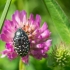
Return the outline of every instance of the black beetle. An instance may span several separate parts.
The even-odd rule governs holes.
[[[30,49],[30,43],[28,37],[28,36],[25,31],[24,32],[21,28],[16,31],[13,39],[15,48],[14,48],[18,55],[20,55],[22,57],[26,56],[28,53]]]

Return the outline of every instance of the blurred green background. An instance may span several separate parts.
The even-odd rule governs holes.
[[[30,13],[33,13],[35,17],[36,14],[40,14],[42,19],[41,26],[44,22],[45,21],[46,21],[51,32],[52,32],[51,36],[52,40],[52,46],[51,47],[58,44],[62,41],[59,35],[60,33],[61,35],[61,36],[63,35],[59,32],[61,31],[58,32],[58,30],[60,30],[60,28],[57,30],[57,28],[56,30],[57,26],[53,24],[52,19],[48,8],[49,4],[46,8],[46,5],[43,0],[12,0],[12,2],[7,15],[6,19],[11,19],[12,14],[17,10],[21,10],[19,11],[24,10],[27,12],[27,16],[29,17]],[[26,70],[52,70],[52,68],[50,68],[47,64],[47,58],[45,59],[39,60],[41,61],[34,59],[36,58],[30,57],[29,62],[28,66],[27,64],[26,66]],[[16,59],[11,61],[9,60],[5,57],[6,58],[0,58],[0,70],[19,70],[19,58]],[[50,0],[52,1],[56,1],[56,2],[60,7],[59,11],[62,10],[63,10],[63,11],[65,14],[65,16],[68,20],[66,24],[67,27],[70,31],[69,27],[70,29],[70,0]],[[1,17],[3,10],[5,6],[7,0],[0,0],[0,17]],[[4,48],[5,44],[3,41],[0,41],[0,51],[2,51],[5,47]],[[70,67],[69,67],[64,70],[70,70]],[[54,8],[52,11],[54,10],[55,16],[56,14]],[[53,5],[56,6],[56,10],[57,9],[57,5]],[[51,48],[48,53],[49,54],[51,50]],[[57,70],[56,68],[55,70]]]

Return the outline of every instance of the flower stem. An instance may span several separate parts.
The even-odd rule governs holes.
[[[7,15],[10,5],[12,0],[7,0],[6,4],[3,11],[2,15],[0,19],[0,34],[2,29],[2,28],[4,24],[4,21]]]
[[[25,70],[25,66],[20,58],[19,65],[19,70]]]

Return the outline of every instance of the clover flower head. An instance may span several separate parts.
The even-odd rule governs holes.
[[[31,13],[29,18],[27,18],[27,15],[25,11],[24,10],[20,12],[18,11],[16,11],[12,16],[12,20],[5,20],[4,25],[2,31],[0,35],[0,39],[6,43],[5,46],[6,49],[2,52],[2,56],[1,57],[7,56],[8,58],[12,60],[13,59],[17,57],[17,56],[21,56],[22,60],[24,63],[28,63],[29,58],[29,54],[30,55],[36,58],[36,59],[40,59],[48,57],[47,56],[46,52],[48,51],[50,46],[51,46],[51,39],[49,38],[51,33],[48,28],[48,26],[46,22],[44,22],[44,23],[40,28],[41,19],[40,15],[37,14],[35,20],[33,14],[32,15]]]
[[[65,67],[66,66],[70,66],[70,52],[68,46],[67,46],[63,43],[62,43],[58,46],[56,46],[56,49],[54,49],[52,54],[53,58],[51,59],[55,60],[53,62],[54,64],[52,65],[56,66],[60,66]]]

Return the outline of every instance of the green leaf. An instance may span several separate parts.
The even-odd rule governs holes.
[[[59,33],[59,35],[62,40],[63,41],[67,44],[69,44],[70,42],[69,38],[70,40],[70,33],[68,27],[66,25],[68,21],[66,16],[64,16],[66,15],[62,13],[64,13],[59,6],[55,1],[56,0],[44,0],[44,2],[46,7],[46,9],[47,7],[50,14],[51,18],[53,22],[52,22],[56,28],[58,33]]]
[[[66,14],[70,22],[70,0],[56,0],[62,8]]]
[[[12,0],[7,0],[5,7],[0,20],[0,33],[2,28],[2,27],[7,14],[10,6]]]

